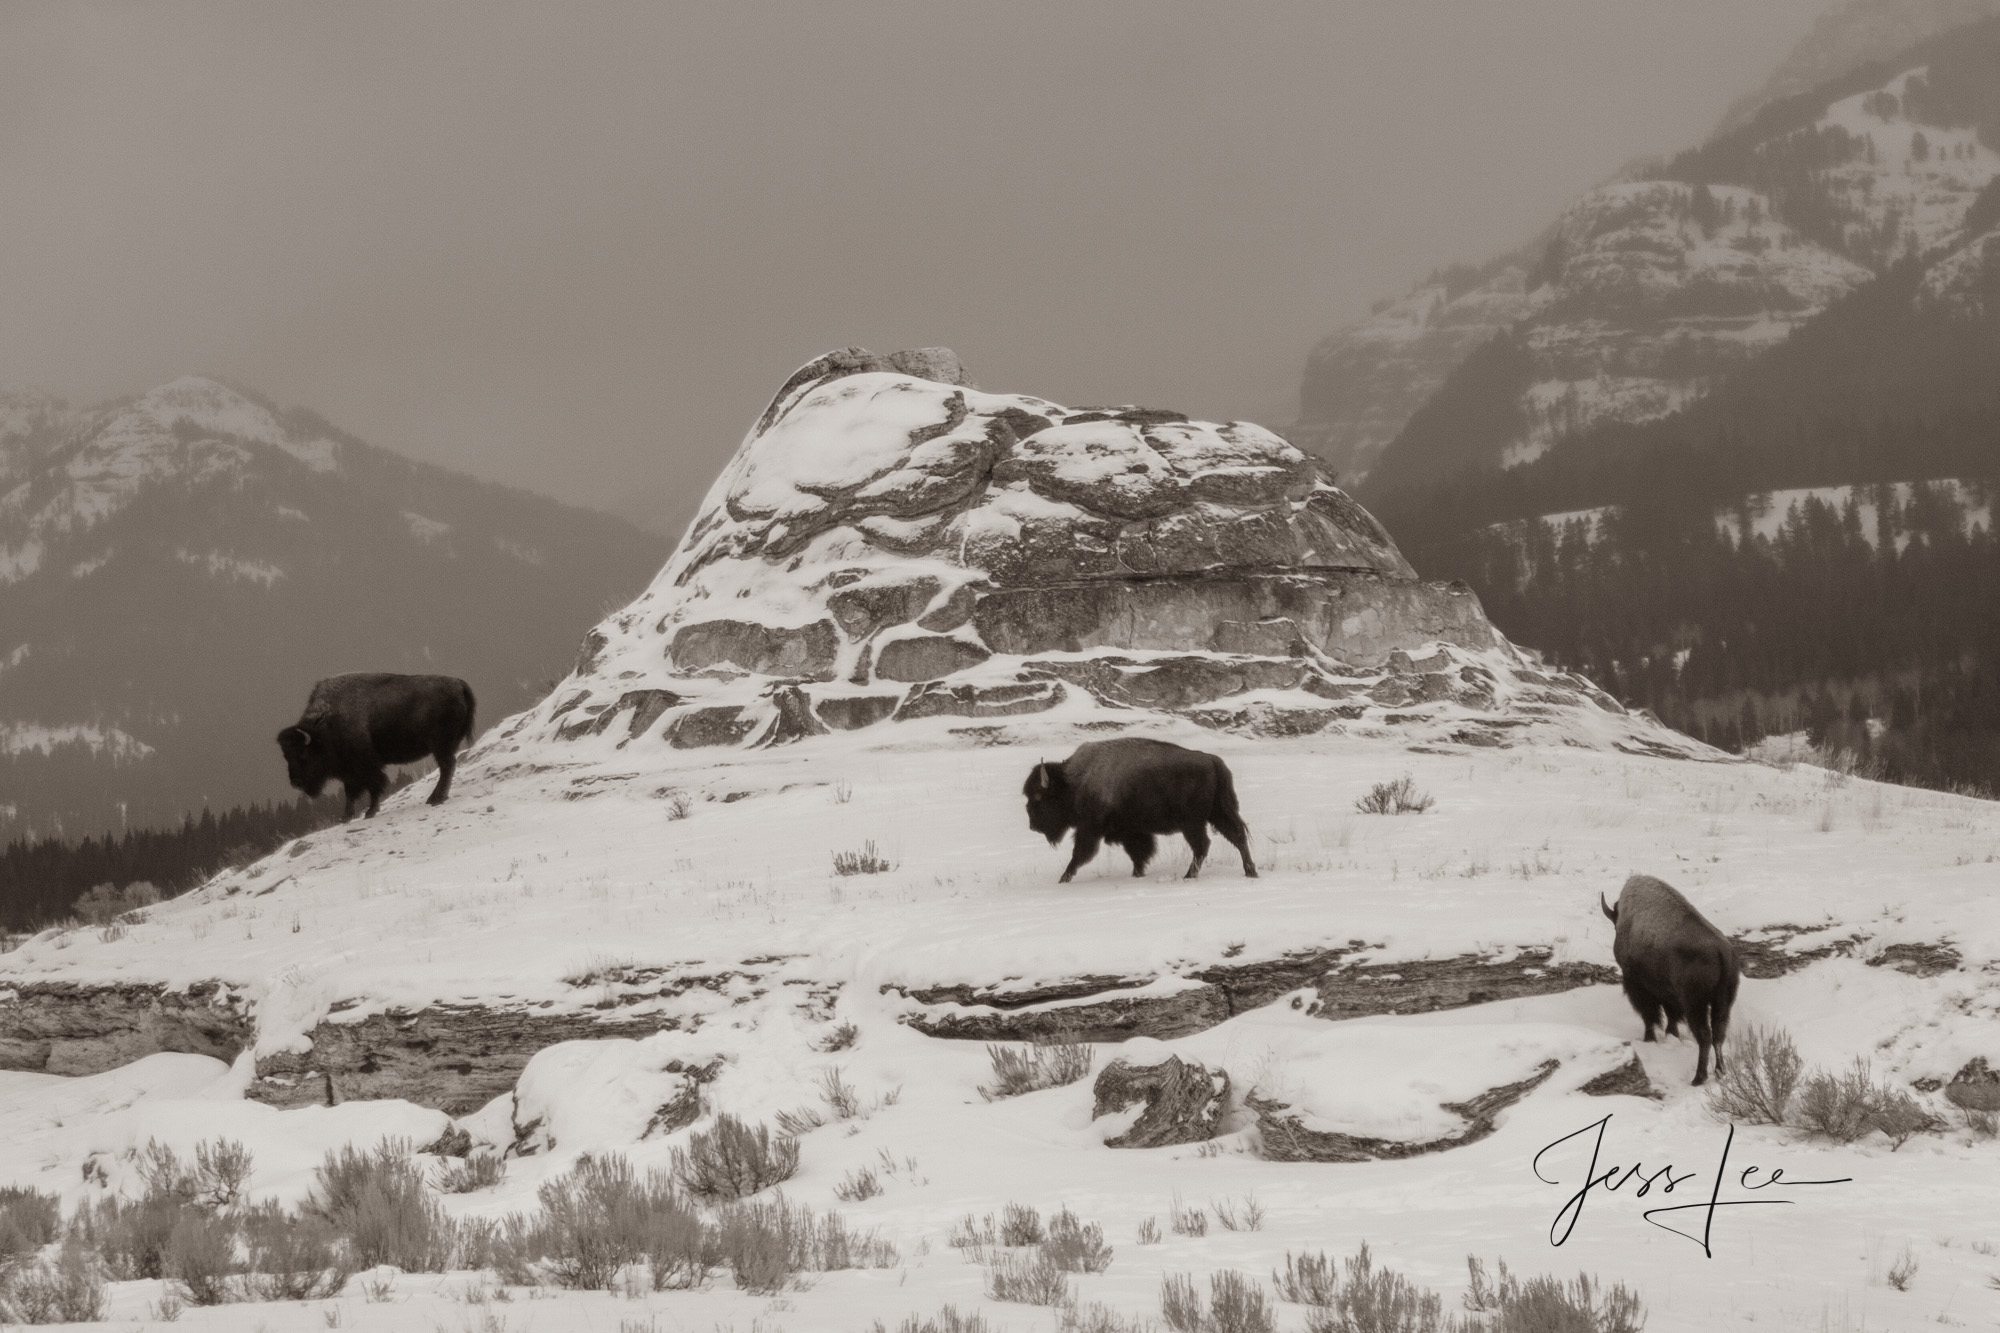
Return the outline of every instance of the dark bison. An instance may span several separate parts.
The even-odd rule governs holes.
[[[1652,877],[1635,873],[1626,881],[1615,909],[1600,899],[1601,910],[1615,924],[1614,957],[1619,967],[1625,994],[1645,1025],[1644,1040],[1651,1043],[1664,1011],[1668,1036],[1679,1036],[1678,1025],[1684,1018],[1700,1049],[1693,1086],[1706,1082],[1711,1049],[1715,1054],[1715,1072],[1724,1073],[1722,1051],[1741,971],[1731,941],[1674,888]]]
[[[346,801],[342,820],[350,819],[357,796],[368,794],[367,818],[375,815],[387,784],[385,765],[413,763],[428,756],[437,762],[439,778],[428,799],[433,806],[448,799],[458,749],[473,736],[475,698],[464,680],[444,676],[352,672],[316,682],[300,721],[278,733],[277,741],[285,757],[290,784],[310,797],[318,797],[330,778],[342,782]]]
[[[1141,876],[1156,849],[1156,834],[1182,833],[1194,854],[1187,878],[1196,878],[1211,845],[1206,826],[1211,825],[1240,852],[1245,875],[1256,877],[1230,771],[1220,758],[1159,740],[1122,738],[1083,744],[1063,763],[1039,762],[1024,786],[1030,827],[1056,845],[1067,830],[1076,829],[1072,857],[1060,880],[1065,883],[1096,855],[1104,839],[1123,846],[1133,862],[1133,875]]]

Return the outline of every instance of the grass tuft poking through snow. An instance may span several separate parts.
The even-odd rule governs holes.
[[[447,1162],[436,1176],[436,1186],[441,1192],[455,1194],[471,1193],[496,1186],[504,1180],[506,1173],[506,1163],[497,1153],[480,1153],[469,1156],[462,1161]]]
[[[895,869],[896,865],[879,854],[875,843],[872,839],[866,841],[861,851],[834,852],[832,856],[834,873],[843,876],[866,875],[885,873]]]
[[[987,1047],[994,1075],[993,1082],[979,1089],[989,1102],[1077,1082],[1090,1072],[1094,1057],[1091,1047],[1086,1043],[1055,1040],[1020,1048],[993,1043]]]
[[[992,1328],[979,1313],[961,1314],[954,1305],[946,1304],[933,1316],[925,1320],[914,1314],[907,1316],[894,1328],[893,1333],[995,1333]],[[872,1325],[868,1333],[892,1333],[888,1326],[878,1319]]]
[[[1168,1325],[1179,1333],[1274,1333],[1275,1317],[1265,1289],[1235,1270],[1220,1270],[1210,1276],[1210,1293],[1206,1309],[1191,1274],[1168,1274],[1162,1281],[1161,1312]],[[1339,1328],[1345,1333],[1346,1325],[1328,1325],[1329,1329]],[[1365,1333],[1362,1326],[1356,1325],[1355,1333]]]
[[[1497,1280],[1489,1284],[1483,1263],[1475,1257],[1468,1257],[1470,1288],[1464,1302],[1475,1317],[1466,1321],[1467,1333],[1512,1333],[1516,1330],[1575,1330],[1579,1333],[1640,1333],[1646,1323],[1643,1305],[1637,1295],[1619,1283],[1608,1289],[1585,1273],[1568,1283],[1546,1275],[1522,1282],[1510,1273],[1504,1261],[1497,1263]]]
[[[721,1113],[711,1130],[692,1133],[687,1149],[674,1149],[674,1176],[683,1189],[704,1200],[731,1200],[744,1198],[790,1178],[798,1170],[799,1150],[796,1137],[788,1134],[773,1136],[766,1125],[751,1127],[729,1113]]]

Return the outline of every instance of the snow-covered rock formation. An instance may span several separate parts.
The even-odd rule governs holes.
[[[573,675],[504,732],[509,751],[536,740],[623,747],[763,746],[827,732],[934,718],[991,720],[1054,712],[1066,720],[1107,726],[1136,709],[1178,713],[1208,726],[1286,735],[1389,721],[1427,738],[1502,745],[1526,725],[1675,749],[1676,739],[1625,713],[1581,678],[1545,676],[1495,632],[1467,588],[1419,580],[1382,526],[1331,481],[1318,461],[1258,425],[1193,422],[1174,412],[1132,407],[1071,409],[1035,397],[980,392],[945,348],[880,356],[852,347],[819,357],[787,380],[715,484],[678,550],[647,592],[594,630]]]

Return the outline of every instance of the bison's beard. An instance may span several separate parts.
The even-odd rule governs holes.
[[[319,775],[304,777],[295,774],[290,776],[290,784],[309,798],[317,799],[322,793],[328,781],[327,775]]]
[[[1057,830],[1045,834],[1050,845],[1054,847],[1059,845],[1064,835],[1065,830]]]

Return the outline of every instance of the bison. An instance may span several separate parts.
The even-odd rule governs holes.
[[[1624,884],[1618,906],[1609,906],[1600,892],[1600,908],[1615,927],[1614,952],[1626,996],[1644,1024],[1644,1041],[1651,1042],[1664,1011],[1668,1036],[1679,1036],[1678,1024],[1685,1019],[1700,1051],[1693,1083],[1697,1087],[1707,1080],[1710,1051],[1714,1050],[1716,1074],[1725,1072],[1721,1050],[1740,979],[1740,969],[1731,941],[1672,887],[1653,877],[1635,873]]]
[[[279,732],[277,740],[286,762],[290,784],[310,797],[318,797],[329,779],[339,779],[345,791],[343,822],[351,818],[356,798],[365,791],[368,797],[367,817],[374,818],[387,785],[385,765],[413,763],[427,756],[437,761],[439,778],[427,801],[434,806],[448,799],[458,749],[474,735],[475,695],[465,681],[447,676],[352,673],[322,679],[314,685],[301,720]]]
[[[1156,834],[1182,833],[1194,854],[1186,878],[1196,878],[1211,845],[1206,826],[1211,825],[1240,852],[1246,877],[1258,876],[1247,846],[1247,830],[1240,816],[1231,773],[1221,758],[1162,741],[1138,737],[1085,743],[1062,763],[1040,762],[1031,772],[1024,788],[1030,827],[1055,846],[1069,829],[1075,828],[1073,853],[1060,881],[1066,883],[1097,853],[1104,839],[1123,846],[1132,860],[1134,877],[1141,876],[1156,850]]]

